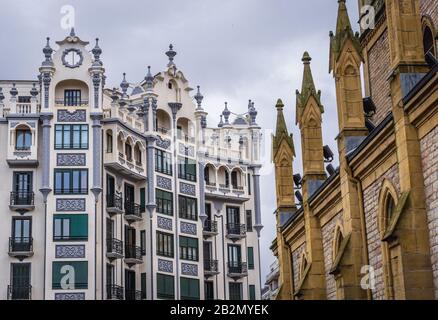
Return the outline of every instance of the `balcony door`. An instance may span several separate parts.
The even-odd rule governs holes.
[[[204,241],[203,244],[204,256],[204,260],[209,261],[213,260],[212,243],[213,242]]]
[[[238,245],[228,245],[228,259],[230,268],[238,268],[241,262],[242,255],[241,254],[241,247]]]
[[[31,241],[31,218],[15,218],[14,216],[12,224],[12,248],[14,252],[24,252],[28,251]]]
[[[240,211],[238,207],[227,207],[227,223],[230,225],[240,225]]]
[[[113,239],[114,237],[114,231],[115,227],[114,224],[114,220],[107,218],[106,221],[106,225],[107,239]]]
[[[132,207],[134,202],[135,196],[135,191],[134,186],[130,185],[125,183],[125,204],[128,204],[128,206]]]
[[[107,175],[107,196],[110,197],[114,196],[115,192],[115,180],[113,176]]]
[[[12,263],[11,266],[11,296],[12,300],[25,300],[30,299],[30,264],[28,263],[23,264],[19,263]]]
[[[14,196],[15,204],[20,205],[20,204],[25,205],[30,203],[30,199],[32,190],[32,172],[14,172]]]
[[[135,271],[125,269],[125,294],[126,300],[135,300],[135,275]]]
[[[106,282],[108,289],[109,293],[112,290],[109,288],[115,284],[115,270],[114,265],[110,264],[107,264],[106,267]]]

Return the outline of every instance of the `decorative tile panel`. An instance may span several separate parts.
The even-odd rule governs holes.
[[[165,218],[160,216],[157,216],[157,225],[159,228],[172,231],[172,219]]]
[[[172,191],[172,180],[168,178],[167,178],[157,175],[157,186],[164,189]]]
[[[181,269],[182,275],[193,276],[197,277],[198,275],[198,266],[194,264],[182,263],[181,265]]]
[[[80,292],[78,293],[55,293],[55,300],[85,300],[85,293]]]
[[[181,182],[180,183],[180,193],[181,193],[192,196],[196,196],[196,189],[195,185],[185,183]]]
[[[57,119],[58,117],[58,122],[86,122],[86,110],[78,110],[71,112],[67,110],[58,110]]]
[[[156,141],[156,145],[161,148],[165,149],[169,149],[169,148],[171,144],[171,140],[167,139],[164,139],[159,136],[158,136]]]
[[[71,153],[73,154],[57,154],[57,166],[86,166],[86,155],[84,154],[75,154]]]
[[[195,155],[195,150],[193,146],[187,146],[181,143],[179,143],[179,153],[186,156],[194,157]]]
[[[59,212],[85,212],[86,210],[86,200],[84,199],[57,199],[56,202],[56,211]]]
[[[56,245],[55,250],[55,257],[58,258],[85,258],[85,245]]]
[[[170,273],[173,273],[173,262],[171,261],[160,259],[158,259],[158,271]]]
[[[183,222],[181,222],[180,225],[180,232],[186,234],[192,235],[196,235],[197,233],[197,225],[195,224]]]

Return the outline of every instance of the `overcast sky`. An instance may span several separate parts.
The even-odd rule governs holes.
[[[55,41],[64,39],[68,31],[61,29],[61,6],[74,5],[76,16],[76,34],[93,44],[96,37],[100,38],[100,46],[103,50],[102,59],[106,68],[107,87],[118,86],[122,79],[122,73],[126,71],[129,82],[140,82],[144,77],[149,64],[155,74],[165,69],[167,58],[164,54],[171,42],[178,53],[175,59],[177,67],[184,72],[192,87],[199,85],[204,96],[204,107],[209,113],[208,122],[209,126],[217,125],[226,100],[233,112],[246,112],[248,99],[254,100],[259,113],[257,122],[265,129],[274,131],[276,118],[275,102],[280,97],[285,104],[285,115],[289,130],[293,133],[297,157],[294,162],[294,172],[301,172],[300,140],[299,131],[295,124],[295,89],[301,89],[303,52],[307,50],[313,59],[311,64],[316,87],[322,91],[322,102],[325,108],[323,117],[324,141],[336,153],[335,137],[338,132],[333,75],[328,74],[329,31],[336,28],[337,0],[310,0],[304,1],[282,0],[141,0],[111,0],[31,1],[1,0],[0,36],[2,47],[0,54],[0,79],[36,79],[39,67],[43,59],[42,49],[45,44],[45,37],[49,36]],[[265,227],[261,237],[263,283],[270,264],[275,260],[268,248],[275,236],[275,186],[274,177],[268,164],[262,177],[262,221]],[[357,29],[358,14],[357,1],[349,0],[347,4],[353,28]],[[265,136],[270,147],[270,134],[267,130]]]

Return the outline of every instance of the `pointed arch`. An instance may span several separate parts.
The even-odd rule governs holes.
[[[422,23],[423,41],[424,53],[425,55],[430,52],[431,53],[436,57],[437,57],[437,47],[436,40],[435,40],[437,36],[435,28],[432,20],[430,16],[426,15],[422,17]]]
[[[334,231],[333,241],[332,246],[332,261],[334,262],[336,259],[340,251],[342,243],[343,243],[344,239],[344,233],[343,226],[341,221],[337,221]]]
[[[397,204],[398,200],[397,192],[393,184],[389,180],[385,178],[382,183],[379,195],[378,206],[378,227],[382,238],[387,230],[390,224],[395,208]]]
[[[300,260],[299,275],[299,279],[301,279],[301,280],[305,277],[305,273],[309,263],[307,255],[305,251],[304,250],[301,254]]]

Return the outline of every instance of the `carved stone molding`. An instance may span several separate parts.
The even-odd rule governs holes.
[[[85,212],[86,210],[86,200],[84,199],[56,199],[56,211],[59,212]]]
[[[67,110],[58,110],[57,119],[58,117],[58,122],[86,122],[86,110],[78,110],[71,112]]]
[[[57,166],[86,166],[86,154],[57,154]]]
[[[192,235],[196,235],[197,233],[197,225],[195,224],[183,222],[181,222],[180,225],[180,232],[186,234]]]
[[[56,245],[55,250],[55,257],[58,258],[85,258],[85,245]]]

